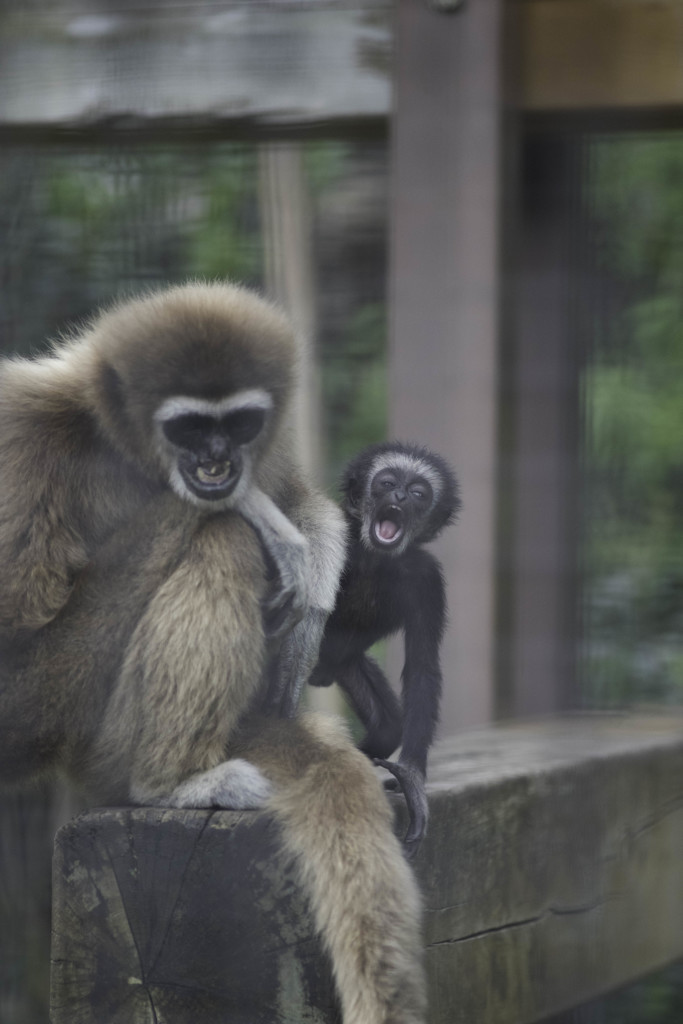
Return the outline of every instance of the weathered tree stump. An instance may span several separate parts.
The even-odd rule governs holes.
[[[339,1020],[330,966],[315,933],[292,867],[278,850],[276,825],[264,816],[248,813],[126,808],[94,810],[82,815],[60,830],[56,838],[53,879],[53,948],[51,1024],[329,1024]]]

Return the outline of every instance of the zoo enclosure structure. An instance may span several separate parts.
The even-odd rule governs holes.
[[[578,253],[574,229],[582,138],[592,131],[681,126],[683,97],[678,69],[676,3],[588,3],[583,0],[468,0],[457,10],[426,0],[327,2],[99,5],[71,1],[47,6],[6,3],[0,16],[0,134],[5,147],[65,145],[111,147],[246,141],[259,142],[270,258],[269,283],[310,339],[315,327],[313,272],[300,148],[308,138],[388,139],[391,151],[389,409],[392,435],[417,438],[449,456],[458,469],[466,502],[460,522],[438,545],[449,583],[451,623],[445,646],[444,733],[496,719],[565,710],[577,706],[579,433],[581,360],[572,303]],[[513,900],[511,915],[485,916],[442,934],[440,957],[467,937],[500,950],[511,921],[518,937],[588,918],[546,913],[548,907],[585,906],[579,902],[534,904],[526,917]],[[622,958],[626,973],[603,971],[610,984],[620,984],[682,953],[675,940],[662,947],[632,936],[636,953]],[[660,819],[661,796],[646,786],[636,817],[622,828],[649,837],[648,820]],[[652,853],[675,892],[676,867],[667,859],[675,813]],[[314,362],[301,427],[308,438],[319,435]],[[641,878],[641,929],[654,928],[656,902]],[[423,862],[437,855],[441,795],[434,793],[434,832]],[[452,797],[459,821],[469,800],[455,783]],[[560,958],[574,944],[566,938],[548,946]],[[598,988],[575,983],[577,1003]],[[449,870],[464,878],[457,854]],[[312,446],[308,457],[314,469],[320,456]],[[677,795],[668,792],[665,806],[677,806]],[[545,848],[561,857],[548,833]],[[504,786],[491,789],[503,803]]]

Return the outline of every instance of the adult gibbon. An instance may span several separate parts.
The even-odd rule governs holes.
[[[331,956],[345,1024],[417,1024],[424,1016],[417,888],[392,831],[391,813],[371,765],[337,726],[315,715],[292,719],[262,712],[268,687],[288,716],[315,657],[325,618],[333,604],[344,555],[343,521],[331,503],[308,487],[300,478],[289,420],[298,353],[291,329],[281,314],[252,293],[234,286],[193,284],[153,293],[105,312],[45,358],[6,360],[0,367],[0,777],[14,783],[57,767],[82,786],[93,801],[191,807],[265,807],[280,823],[284,846],[295,858],[323,940]]]
[[[444,459],[423,447],[387,441],[361,451],[347,466],[342,484],[343,504],[350,532],[350,544],[335,607],[327,623],[318,663],[309,681],[321,687],[336,681],[348,695],[352,706],[367,731],[359,748],[394,774],[405,795],[411,817],[405,842],[409,856],[415,852],[427,828],[428,809],[425,790],[427,755],[437,726],[442,682],[439,653],[446,617],[445,589],[439,562],[421,546],[435,538],[454,518],[460,506],[457,478]],[[398,700],[378,664],[366,654],[369,646],[402,629],[405,642],[405,661],[402,676],[402,703]],[[400,744],[401,752],[397,763],[386,760]]]

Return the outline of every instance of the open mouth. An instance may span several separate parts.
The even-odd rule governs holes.
[[[195,475],[199,483],[203,485],[216,486],[222,486],[227,482],[231,474],[231,470],[232,466],[230,461],[218,462],[200,463],[197,467]]]
[[[240,476],[239,466],[232,460],[218,461],[207,461],[196,462],[192,460],[180,465],[181,472],[188,487],[196,496],[210,501],[223,499],[229,496],[235,488]]]
[[[393,547],[399,543],[404,533],[403,520],[403,514],[400,508],[396,506],[390,506],[379,513],[373,522],[372,539],[375,546],[383,548]]]

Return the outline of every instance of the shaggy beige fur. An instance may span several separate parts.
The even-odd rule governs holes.
[[[303,533],[313,602],[320,614],[332,606],[343,555],[343,526],[335,507],[303,481],[295,462],[289,410],[299,353],[285,318],[257,296],[233,286],[196,284],[148,295],[105,312],[44,359],[5,361],[0,372],[0,779],[17,782],[48,770],[63,769],[99,802],[151,802],[164,805],[245,807],[265,804],[281,822],[284,846],[295,858],[319,928],[331,956],[347,1024],[417,1024],[424,1017],[416,887],[393,836],[388,806],[370,765],[339,729],[319,719],[277,720],[260,715],[271,652],[263,634],[261,603],[266,587],[262,550],[253,529],[230,506],[215,510],[187,501],[170,486],[169,452],[160,445],[155,413],[174,397],[217,403],[236,395],[267,395],[268,423],[251,447],[254,515],[278,506],[268,528],[286,555]],[[298,529],[283,528],[281,513]]]

